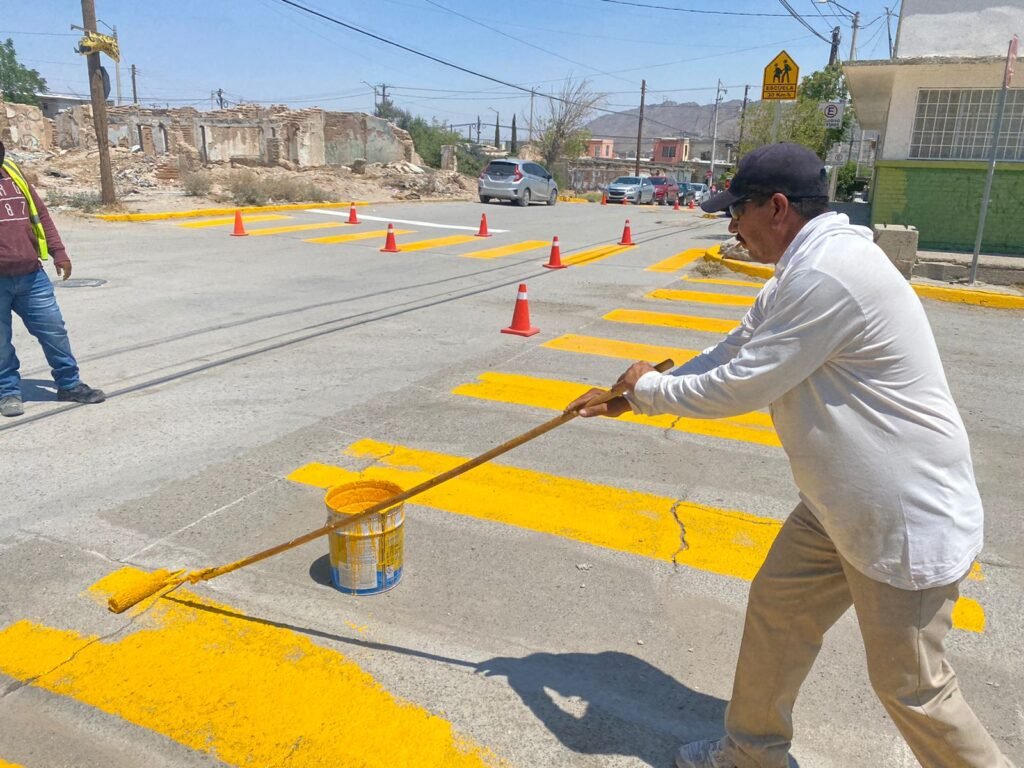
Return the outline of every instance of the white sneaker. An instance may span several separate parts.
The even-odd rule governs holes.
[[[720,740],[707,740],[688,743],[681,746],[677,752],[675,759],[676,768],[735,768],[735,763],[728,759],[724,745],[724,739]]]

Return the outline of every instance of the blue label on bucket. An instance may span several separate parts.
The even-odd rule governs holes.
[[[372,586],[357,588],[351,586],[353,580],[349,572],[342,573],[338,567],[332,566],[330,570],[332,582],[335,588],[347,594],[358,595],[364,595],[377,594],[388,590],[397,585],[401,578],[403,567],[394,568],[388,567],[383,570],[376,570],[376,583]]]

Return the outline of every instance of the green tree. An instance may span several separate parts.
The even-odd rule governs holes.
[[[540,125],[541,134],[537,146],[544,163],[550,168],[559,160],[576,158],[584,154],[591,135],[583,126],[592,112],[596,109],[604,97],[590,91],[589,82],[585,80],[577,82],[566,80],[562,87],[558,97],[549,99],[549,115]]]
[[[47,92],[46,80],[35,70],[28,68],[19,63],[12,38],[8,38],[5,42],[0,43],[0,99],[10,102],[36,105],[40,102],[37,94]]]

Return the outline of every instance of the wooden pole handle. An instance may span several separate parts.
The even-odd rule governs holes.
[[[558,416],[486,452],[407,490],[375,504],[354,515],[331,522],[287,542],[273,547],[226,565],[189,572],[185,578],[193,583],[212,579],[301,545],[339,529],[354,525],[441,484],[523,444],[577,417],[577,410],[563,412]],[[595,405],[607,402],[622,395],[625,387],[615,386],[586,405]],[[665,372],[675,366],[671,359],[666,359],[653,367],[660,372]]]

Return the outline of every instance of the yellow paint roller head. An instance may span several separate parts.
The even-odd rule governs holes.
[[[138,578],[119,591],[108,599],[108,609],[112,612],[119,614],[166,588],[183,583],[181,575],[183,571],[171,571],[164,569],[151,573],[141,574]]]

